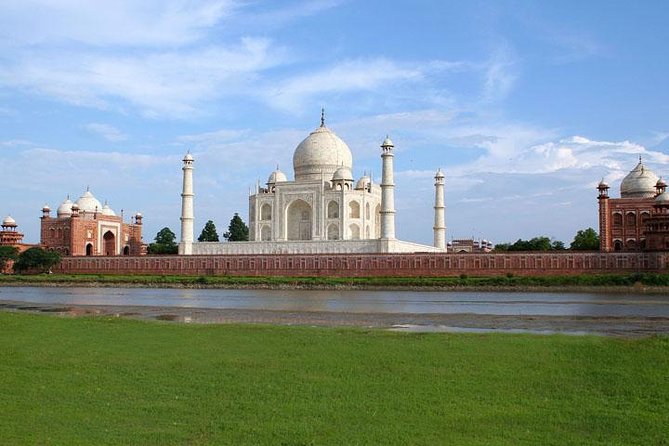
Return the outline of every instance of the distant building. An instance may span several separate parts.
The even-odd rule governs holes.
[[[620,198],[610,198],[609,193],[609,185],[602,181],[598,184],[600,252],[622,251],[664,250],[669,249],[669,229],[665,226],[669,221],[668,206],[669,198],[665,192],[666,186],[665,182],[644,166],[640,157],[636,167],[622,180],[620,188]]]
[[[447,244],[447,251],[453,253],[487,253],[493,251],[493,246],[492,242],[486,240],[464,239],[454,239]]]
[[[15,220],[11,216],[7,216],[2,222],[0,232],[0,246],[15,246],[17,247],[22,244],[23,234],[17,231],[18,226]]]
[[[58,208],[55,218],[51,217],[51,210],[47,204],[42,210],[41,225],[41,246],[57,251],[63,255],[80,256],[105,256],[128,255],[141,255],[146,253],[145,247],[142,241],[142,215],[138,213],[131,217],[131,222],[127,223],[110,208],[107,203],[103,206],[88,189],[74,204],[68,197]]]
[[[17,248],[19,253],[33,246],[22,242],[24,235],[18,231],[18,226],[15,220],[11,216],[7,216],[2,222],[0,226],[0,246],[11,246]],[[12,259],[5,264],[4,270],[0,270],[0,273],[9,273],[12,271],[13,261]]]

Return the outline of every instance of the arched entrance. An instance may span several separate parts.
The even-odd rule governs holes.
[[[130,250],[129,246],[125,246],[123,250],[123,254],[124,256],[128,256],[130,254]]]
[[[92,256],[93,254],[93,245],[90,243],[89,242],[86,246],[86,256]]]
[[[312,240],[312,209],[309,204],[302,200],[299,199],[294,201],[288,206],[286,214],[286,236],[287,240]]]
[[[104,244],[104,255],[110,256],[116,254],[116,249],[115,236],[111,231],[107,231],[103,236]]]

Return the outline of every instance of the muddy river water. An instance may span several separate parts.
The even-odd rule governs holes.
[[[10,301],[43,304],[120,306],[207,309],[283,311],[290,312],[366,313],[373,314],[462,314],[512,316],[640,317],[669,318],[669,296],[637,294],[504,292],[432,291],[304,290],[253,290],[122,288],[82,288],[0,287],[0,301]]]

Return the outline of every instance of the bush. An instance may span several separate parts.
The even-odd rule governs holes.
[[[62,260],[60,254],[54,251],[49,251],[38,247],[34,247],[28,249],[20,254],[13,267],[14,271],[18,273],[33,272],[38,273],[49,272],[51,267],[59,263]]]

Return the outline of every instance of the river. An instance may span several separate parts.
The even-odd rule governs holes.
[[[656,317],[669,318],[669,297],[662,295],[590,293],[486,292],[464,291],[413,291],[267,290],[193,289],[37,287],[0,287],[0,301],[9,301],[45,304],[193,308],[198,309],[259,310],[301,312],[313,312],[403,314],[463,314],[513,316],[630,317]]]

